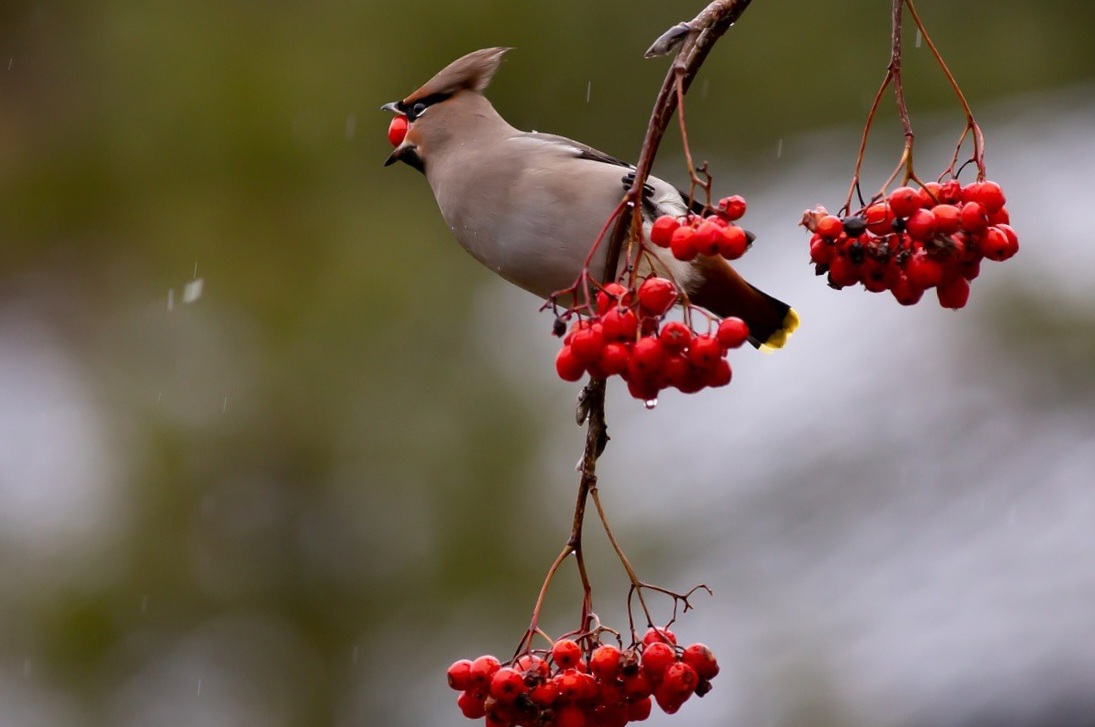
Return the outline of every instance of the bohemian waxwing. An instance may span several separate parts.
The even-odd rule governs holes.
[[[406,117],[407,130],[385,165],[401,161],[425,174],[445,220],[456,239],[475,258],[507,280],[542,298],[571,286],[578,277],[593,241],[623,197],[625,176],[634,166],[559,135],[519,131],[504,120],[483,94],[509,48],[487,48],[455,60],[407,98],[381,107]],[[721,317],[736,316],[747,322],[754,345],[780,348],[798,324],[798,316],[789,306],[750,285],[721,257],[701,256],[690,262],[677,261],[669,252],[658,249],[655,267],[684,286],[691,302]],[[643,210],[646,226],[662,214],[683,215],[689,211],[687,196],[663,180],[649,176]],[[589,273],[602,280],[607,244],[602,244]]]

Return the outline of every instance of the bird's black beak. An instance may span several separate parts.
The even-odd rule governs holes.
[[[402,155],[408,148],[413,149],[413,145],[412,147],[401,145],[394,150],[389,156],[384,163],[385,167],[389,166],[400,160]]]
[[[403,114],[403,112],[399,109],[398,104],[400,102],[390,102],[380,107],[380,109],[385,111],[389,111],[393,113]]]

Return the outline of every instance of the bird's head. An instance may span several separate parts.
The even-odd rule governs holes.
[[[500,66],[502,58],[509,48],[498,47],[474,51],[454,61],[439,72],[425,84],[402,100],[386,104],[380,108],[396,114],[389,127],[389,140],[395,148],[386,161],[385,167],[399,160],[424,173],[429,154],[442,150],[449,139],[458,138],[465,127],[473,123],[486,101],[482,95]]]

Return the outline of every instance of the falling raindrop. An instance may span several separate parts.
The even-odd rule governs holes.
[[[203,288],[203,278],[198,278],[187,283],[184,288],[183,295],[183,303],[193,303],[201,297]]]
[[[225,395],[223,400],[222,409],[222,413],[226,412],[227,408],[228,400],[228,395]]]
[[[169,289],[167,297],[167,309],[169,312],[173,310],[174,306],[174,293],[173,289]]]
[[[148,608],[149,598],[147,594],[142,596],[140,606],[140,613],[146,613]]]
[[[777,145],[777,158],[782,158],[783,140],[784,139],[780,138]]]
[[[586,100],[585,98],[587,105],[590,101],[591,93],[591,81],[590,79],[587,83]]]
[[[915,48],[921,48],[922,34],[918,28],[916,35],[915,42]]]
[[[9,61],[7,69],[9,71],[13,70],[14,66],[14,59],[13,57],[9,59]]]
[[[198,677],[197,684],[196,695],[199,696],[201,695],[202,687],[202,678]]]
[[[653,399],[645,400],[644,405],[646,409],[651,410],[655,408],[659,401],[655,398]]]

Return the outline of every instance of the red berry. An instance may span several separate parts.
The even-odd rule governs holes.
[[[662,371],[671,385],[684,393],[694,393],[703,388],[703,382],[700,375],[700,371],[690,363],[684,355],[675,354],[668,357]]]
[[[408,128],[409,124],[406,117],[402,115],[397,115],[391,120],[388,131],[388,139],[393,147],[397,147],[404,141]]]
[[[719,672],[719,667],[713,652],[705,645],[701,643],[695,643],[685,649],[682,656],[682,662],[691,666],[699,677],[709,680],[714,678]]]
[[[466,659],[462,659],[455,662],[448,668],[447,673],[448,684],[453,690],[464,691],[470,688],[471,684],[470,679],[470,669],[472,662]]]
[[[628,721],[644,721],[649,718],[652,710],[652,700],[648,695],[642,698],[633,700],[628,702]]]
[[[637,372],[639,378],[650,379],[662,369],[665,359],[665,352],[663,346],[657,338],[649,337],[643,337],[633,346],[630,361],[630,370],[634,376]]]
[[[598,727],[625,727],[628,722],[628,709],[626,704],[620,703],[604,703],[602,702],[594,707],[592,711],[592,724]]]
[[[598,363],[601,370],[607,375],[614,375],[621,374],[627,370],[630,356],[630,352],[627,346],[621,343],[607,343],[603,348],[601,357]]]
[[[676,662],[675,647],[665,642],[654,642],[644,647],[641,658],[641,668],[651,682],[656,684],[660,681],[667,667]]]
[[[485,655],[479,657],[473,661],[469,669],[469,680],[472,688],[487,691],[494,675],[500,668],[500,663],[498,659],[489,655]]]
[[[578,358],[570,345],[564,345],[558,353],[555,362],[556,370],[559,377],[565,381],[574,382],[580,380],[585,373],[586,367]]]
[[[968,202],[961,208],[960,219],[962,229],[973,234],[980,233],[988,227],[988,217],[984,207],[979,202]]]
[[[971,191],[973,199],[981,204],[989,215],[1005,206],[1006,200],[1005,196],[999,184],[991,181],[985,181],[977,185],[970,185],[975,188]]]
[[[985,231],[979,243],[979,248],[982,255],[990,260],[1001,261],[1006,260],[1013,256],[1018,250],[1018,239],[1014,236],[1008,236],[1003,230],[993,225]]]
[[[964,277],[955,275],[946,279],[938,286],[937,291],[938,298],[941,306],[951,309],[959,309],[965,306],[968,300],[970,290],[968,281]]]
[[[918,287],[911,282],[906,274],[900,274],[892,286],[891,291],[896,300],[902,305],[909,306],[918,303],[924,293],[924,288]]]
[[[646,402],[656,401],[660,389],[654,382],[641,376],[636,374],[633,364],[629,369],[628,392],[634,398]]]
[[[494,675],[490,684],[490,696],[502,703],[511,703],[526,691],[524,678],[517,670],[510,667],[501,667]]]
[[[693,694],[699,681],[699,677],[694,667],[684,661],[669,664],[665,671],[661,687],[671,690],[680,698],[682,702]]]
[[[665,642],[675,646],[677,642],[675,635],[669,628],[662,628],[650,627],[644,634],[642,641],[644,646],[657,642]]]
[[[693,332],[687,325],[679,321],[669,321],[663,326],[658,338],[665,351],[670,354],[674,354],[679,353],[688,347],[693,337]]]
[[[722,348],[716,337],[704,335],[694,338],[688,349],[688,360],[699,369],[708,369],[714,366],[723,356]]]
[[[908,218],[906,222],[906,230],[910,238],[920,241],[928,241],[933,237],[937,229],[937,223],[935,215],[933,211],[922,209],[917,209]]]
[[[638,320],[634,312],[628,308],[622,307],[615,307],[604,314],[601,320],[603,333],[606,340],[610,342],[630,342],[634,340],[638,330]]]
[[[937,196],[939,203],[950,204],[958,206],[963,200],[963,192],[961,184],[955,179],[950,179],[939,185]]]
[[[586,323],[583,328],[579,329],[574,335],[570,343],[570,347],[575,358],[585,366],[596,362],[600,359],[605,343],[602,323]]]
[[[840,218],[833,215],[827,215],[822,217],[817,221],[816,228],[816,232],[824,238],[828,240],[835,240],[844,233],[843,222]]]
[[[735,221],[744,216],[747,207],[745,199],[739,195],[734,195],[720,199],[718,203],[718,208],[723,215],[730,221]]]
[[[551,652],[552,659],[557,667],[561,670],[570,669],[576,667],[581,658],[581,650],[577,643],[570,639],[560,639],[554,643]]]
[[[849,286],[856,284],[860,279],[859,271],[856,267],[846,255],[835,256],[829,266],[828,277],[831,286],[838,288]]]
[[[725,386],[729,384],[732,378],[732,371],[729,363],[726,359],[720,358],[712,367],[704,372],[702,380],[705,385],[714,388]]]
[[[889,206],[886,202],[879,202],[868,207],[865,211],[863,215],[868,231],[876,235],[885,235],[891,233],[893,229],[892,225],[894,216]]]
[[[922,289],[926,289],[934,287],[942,281],[943,273],[943,266],[923,251],[919,251],[911,256],[906,264],[905,272],[910,283],[915,287]]]
[[[952,234],[958,231],[961,227],[960,215],[961,211],[959,207],[949,204],[940,204],[931,209],[931,214],[934,215],[938,232],[945,234]]]
[[[731,224],[721,229],[721,234],[718,243],[718,253],[728,260],[734,260],[738,259],[744,255],[748,248],[748,237],[745,231],[736,225]]]
[[[684,261],[689,261],[695,258],[699,253],[695,232],[690,226],[682,226],[673,232],[670,243],[671,250],[675,258]]]
[[[664,713],[671,715],[677,713],[687,698],[680,698],[676,691],[661,683],[654,691],[654,698],[658,705]]]
[[[600,680],[605,682],[614,680],[619,670],[621,653],[616,646],[605,644],[594,649],[589,660],[589,668],[591,673]]]
[[[1015,249],[1017,252],[1019,244],[1019,240],[1016,232],[1008,223],[998,223],[994,225],[1006,234],[1009,240],[1009,242]]]
[[[820,235],[816,234],[812,237],[810,244],[810,251],[811,261],[819,265],[826,265],[830,264],[836,252],[835,246]]]
[[[553,727],[586,727],[589,723],[586,712],[582,707],[573,704],[569,704],[558,709],[555,714],[555,719],[553,723]]]
[[[990,224],[995,225],[1010,224],[1010,215],[1006,207],[1002,207],[994,212],[988,214]]]
[[[551,707],[559,698],[559,690],[557,684],[551,679],[547,679],[538,684],[529,691],[529,700],[536,705],[544,708]]]
[[[537,676],[546,677],[550,671],[550,665],[543,659],[538,656],[530,654],[525,654],[518,658],[514,663],[513,667],[526,676]]]
[[[625,698],[630,701],[649,697],[653,691],[653,687],[651,681],[642,670],[626,674],[623,678],[622,683],[622,687]]]
[[[576,669],[570,668],[559,672],[552,680],[556,685],[558,689],[560,699],[567,702],[572,702],[577,701],[585,697],[588,689],[586,683],[586,679],[590,678],[589,675],[583,674]]]
[[[610,283],[604,286],[602,290],[598,292],[596,302],[597,310],[602,313],[621,303],[626,306],[630,303],[630,297],[626,288],[622,285],[618,283]]]
[[[678,298],[678,292],[676,286],[669,280],[659,277],[651,277],[642,282],[638,291],[638,298],[640,306],[644,311],[654,316],[660,316],[667,312],[676,302]]]
[[[704,220],[696,230],[694,238],[696,247],[700,255],[713,256],[719,254],[723,228],[710,220]]]
[[[746,323],[742,319],[734,317],[729,317],[720,322],[718,327],[716,336],[719,343],[724,349],[730,349],[737,348],[744,344],[748,339],[749,333],[749,329]]]
[[[919,192],[911,187],[903,186],[892,191],[889,196],[888,200],[892,213],[897,217],[906,218],[922,207]]]
[[[935,206],[943,201],[941,198],[941,185],[937,182],[928,182],[919,190],[918,194],[920,198],[920,205],[922,208],[931,209]]]
[[[678,219],[669,215],[663,215],[655,220],[651,227],[650,236],[651,243],[659,247],[666,248],[670,246],[670,242],[673,234],[681,225]]]
[[[461,693],[458,697],[457,704],[464,716],[469,719],[480,719],[484,717],[486,713],[484,702],[486,694],[469,690]]]

